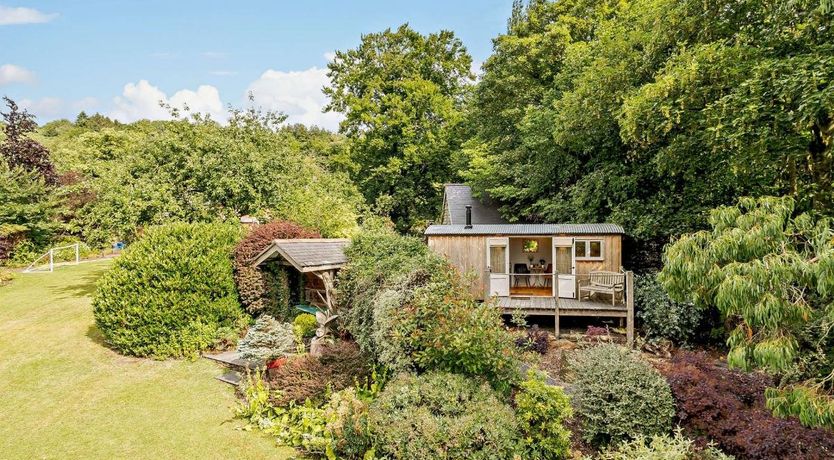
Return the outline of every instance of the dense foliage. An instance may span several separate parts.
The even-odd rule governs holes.
[[[113,241],[131,241],[145,226],[176,221],[199,222],[236,219],[247,214],[264,220],[287,219],[308,228],[315,228],[327,236],[344,236],[353,232],[362,198],[345,174],[333,170],[329,157],[343,148],[343,140],[328,132],[280,125],[283,116],[251,110],[231,111],[229,123],[225,125],[197,116],[169,121],[141,121],[126,125],[111,123],[91,123],[89,118],[78,123],[54,122],[42,127],[39,139],[50,148],[59,171],[74,173],[79,179],[66,189],[77,191],[80,198],[67,212],[70,216],[67,230],[80,234],[87,242],[96,245]]]
[[[52,238],[59,228],[55,218],[58,212],[57,203],[52,189],[37,172],[28,171],[21,167],[10,168],[8,164],[0,158],[0,261],[10,258],[18,245],[25,241],[35,247],[45,246]]]
[[[170,224],[149,229],[115,261],[112,268],[99,279],[93,301],[95,322],[109,345],[124,354],[159,358],[193,356],[215,344],[226,335],[236,335],[246,320],[238,302],[232,275],[231,252],[241,235],[237,227],[219,224]]]
[[[318,232],[287,221],[278,220],[257,226],[249,231],[234,250],[234,268],[235,280],[241,303],[249,314],[255,315],[266,313],[284,321],[291,320],[295,312],[291,300],[290,274],[285,267],[275,264],[264,264],[254,268],[250,262],[276,239],[313,238],[321,237]]]
[[[48,185],[56,184],[58,178],[47,148],[28,136],[37,129],[34,115],[25,110],[21,110],[15,102],[6,96],[2,98],[8,108],[8,112],[0,112],[3,119],[3,131],[4,137],[0,145],[0,160],[6,163],[10,169],[21,168],[38,176]]]
[[[640,322],[641,328],[646,338],[650,341],[666,339],[677,345],[691,345],[697,338],[703,341],[704,337],[698,335],[703,334],[708,327],[708,320],[709,314],[704,307],[697,307],[690,302],[677,302],[670,299],[654,273],[647,273],[635,277],[634,285],[635,289],[635,313]]]
[[[484,377],[499,390],[506,391],[519,378],[513,338],[504,326],[498,309],[483,305],[474,300],[457,272],[418,239],[399,236],[384,228],[363,231],[346,250],[348,263],[340,272],[339,299],[344,310],[345,327],[354,336],[361,347],[374,355],[378,361],[396,370],[442,370]]]
[[[665,265],[660,277],[671,296],[682,301],[693,301],[702,308],[717,308],[736,325],[729,338],[728,362],[731,366],[747,369],[756,366],[783,377],[782,385],[802,384],[813,386],[788,391],[788,395],[773,403],[780,413],[798,415],[808,425],[834,427],[834,401],[825,395],[833,391],[834,365],[829,346],[834,339],[831,332],[834,325],[834,229],[830,220],[805,213],[796,215],[794,200],[787,197],[775,198],[741,199],[737,206],[716,208],[710,215],[711,230],[685,235],[668,247],[664,256]]]
[[[59,202],[54,187],[57,177],[49,152],[45,147],[29,137],[36,127],[33,115],[24,110],[20,110],[16,103],[9,98],[3,97],[9,112],[2,112],[3,122],[3,136],[0,145],[0,263],[11,258],[16,247],[25,242],[30,248],[39,249],[47,245],[59,227],[57,219]]]
[[[607,445],[635,438],[640,435],[649,436],[671,432],[674,406],[669,386],[660,374],[634,352],[614,344],[601,344],[581,351],[575,357],[572,364],[575,375],[577,412],[582,424],[582,438],[595,445]]]
[[[811,460],[832,458],[834,454],[834,434],[830,430],[805,428],[795,419],[779,419],[770,414],[764,404],[764,390],[772,382],[765,374],[750,373],[719,367],[703,353],[680,352],[668,364],[660,367],[670,384],[677,408],[677,419],[687,434],[705,441],[713,441],[724,452],[745,459],[774,459],[799,458]]]
[[[712,447],[701,449],[695,446],[693,441],[683,436],[680,431],[676,431],[674,436],[662,435],[657,435],[647,438],[642,436],[632,441],[622,443],[615,448],[604,452],[595,458],[599,460],[732,460],[733,458]]]
[[[314,315],[306,313],[298,314],[293,321],[293,330],[297,338],[302,339],[308,339],[314,337],[318,326],[318,321]]]
[[[509,459],[519,452],[517,423],[511,408],[501,401],[489,385],[459,375],[444,373],[428,373],[418,376],[402,374],[388,384],[377,400],[370,405],[368,416],[369,428],[377,442],[379,454],[395,459],[429,460],[438,458],[455,459]]]
[[[469,135],[463,147],[470,160],[464,175],[480,192],[489,192],[510,218],[564,222],[614,222],[623,224],[641,249],[652,249],[672,236],[704,226],[705,211],[744,195],[785,194],[795,196],[801,208],[830,213],[834,210],[831,190],[834,98],[831,82],[834,77],[834,12],[816,0],[718,0],[639,0],[626,2],[607,0],[532,0],[525,4],[517,0],[507,31],[494,40],[494,53],[486,60],[468,112]],[[656,253],[647,262],[659,266]]]
[[[272,402],[277,406],[285,406],[291,403],[302,404],[307,400],[321,403],[329,391],[337,391],[366,381],[371,374],[371,363],[367,355],[360,351],[353,342],[338,341],[323,348],[321,356],[303,355],[292,358],[280,367],[270,370],[268,378],[269,386],[276,391],[272,396]]]
[[[400,231],[421,230],[426,220],[436,217],[440,202],[439,185],[455,177],[450,152],[457,150],[460,140],[455,134],[462,117],[463,92],[470,77],[471,60],[460,40],[449,30],[423,36],[407,25],[402,25],[398,29],[363,35],[359,48],[338,52],[328,66],[331,85],[323,90],[332,98],[327,109],[345,113],[340,130],[349,140],[347,168],[368,202],[389,213]]]
[[[296,339],[292,324],[283,323],[268,315],[261,315],[249,329],[244,337],[239,341],[237,349],[243,359],[251,360],[261,363],[269,361],[293,352],[296,348]]]
[[[569,398],[565,394],[562,388],[548,385],[541,376],[531,374],[525,381],[521,382],[514,397],[515,411],[520,430],[525,459],[538,460],[546,460],[568,458],[570,451],[570,433],[564,426],[565,421],[571,418],[573,414]]]

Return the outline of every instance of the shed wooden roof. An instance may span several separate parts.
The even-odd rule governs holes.
[[[255,267],[270,260],[281,259],[301,272],[310,272],[339,269],[347,262],[343,249],[349,244],[349,239],[276,239],[266,249],[253,259],[252,263]]]
[[[463,225],[430,225],[424,233],[428,236],[438,236],[447,235],[451,236],[476,235],[589,235],[616,234],[625,234],[624,230],[620,225],[604,223],[593,223],[589,224],[474,224],[469,230]]]

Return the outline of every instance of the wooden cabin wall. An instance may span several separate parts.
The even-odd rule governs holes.
[[[471,292],[476,299],[483,300],[487,288],[486,253],[486,236],[428,236],[428,245],[433,251],[447,259],[451,264],[459,269],[463,275],[471,274],[475,277],[471,286]]]
[[[581,240],[589,239],[594,240],[598,239],[603,240],[603,255],[604,259],[601,261],[590,261],[576,260],[576,274],[586,274],[592,271],[619,271],[622,266],[622,235],[583,235],[581,236],[575,236],[576,239]],[[564,235],[568,237],[573,235]]]

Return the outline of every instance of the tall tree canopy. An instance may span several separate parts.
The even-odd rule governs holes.
[[[665,242],[668,237],[705,226],[707,210],[743,195],[789,194],[795,197],[800,208],[832,213],[832,114],[834,110],[834,35],[831,28],[833,13],[815,0],[715,0],[636,0],[630,3],[611,0],[531,0],[527,5],[517,2],[506,33],[495,39],[493,55],[485,62],[483,78],[475,90],[468,125],[473,135],[464,146],[471,162],[465,177],[481,192],[489,192],[509,218],[561,221],[611,221],[624,224],[632,235],[645,242]]]
[[[419,230],[427,219],[437,215],[440,199],[441,184],[455,177],[451,154],[458,149],[459,136],[454,133],[462,119],[461,110],[465,88],[470,78],[471,60],[460,40],[447,30],[424,36],[404,24],[397,29],[364,35],[358,48],[339,52],[328,66],[332,86],[324,90],[332,98],[326,110],[342,112],[346,115],[339,130],[349,138],[350,173],[368,202],[388,209],[393,220],[401,231]]]
[[[34,172],[41,176],[47,184],[56,184],[57,176],[48,151],[43,145],[28,136],[38,128],[33,116],[25,110],[21,110],[12,99],[4,96],[3,100],[8,108],[8,112],[1,112],[4,122],[3,130],[5,137],[0,145],[0,157],[12,168],[20,167],[27,171]]]
[[[95,116],[80,119],[80,123],[54,122],[43,127],[43,142],[50,146],[60,171],[72,171],[77,180],[61,188],[70,198],[64,210],[69,229],[91,244],[106,244],[115,240],[131,240],[144,227],[173,221],[204,222],[219,220],[235,221],[245,213],[265,220],[287,219],[318,230],[325,236],[348,236],[353,232],[362,204],[361,196],[345,173],[334,171],[327,157],[342,149],[343,140],[332,133],[295,126],[283,126],[284,115],[251,110],[232,112],[227,126],[197,116],[173,121],[143,121],[123,125]]]

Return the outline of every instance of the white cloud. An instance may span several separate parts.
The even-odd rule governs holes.
[[[46,14],[34,9],[22,7],[8,7],[0,5],[0,25],[28,24],[49,22],[59,15],[56,14]]]
[[[35,73],[22,67],[11,64],[0,65],[0,86],[15,83],[33,83],[35,80]]]
[[[64,103],[62,99],[51,97],[45,97],[37,100],[25,99],[20,100],[19,105],[39,118],[45,118],[49,119],[57,117],[61,114],[64,107]]]
[[[314,125],[332,130],[336,130],[343,117],[338,113],[322,113],[322,109],[329,101],[322,91],[323,86],[329,86],[329,80],[326,75],[327,70],[315,67],[302,71],[286,71],[268,70],[248,86],[247,93],[252,92],[255,104],[271,110],[281,111],[288,115],[288,124],[300,123],[310,126]]]
[[[130,122],[143,119],[159,120],[172,118],[166,108],[160,106],[160,102],[181,110],[187,105],[191,113],[198,113],[209,114],[213,119],[221,121],[225,118],[225,111],[217,89],[209,85],[200,85],[196,91],[185,89],[178,91],[169,97],[157,87],[152,85],[146,80],[141,80],[137,83],[129,83],[125,85],[121,96],[114,98],[114,108],[110,111],[109,116],[123,122]]]
[[[328,51],[330,52],[325,52],[323,55],[326,61],[330,62],[331,61],[336,58],[336,53],[332,51]]]

